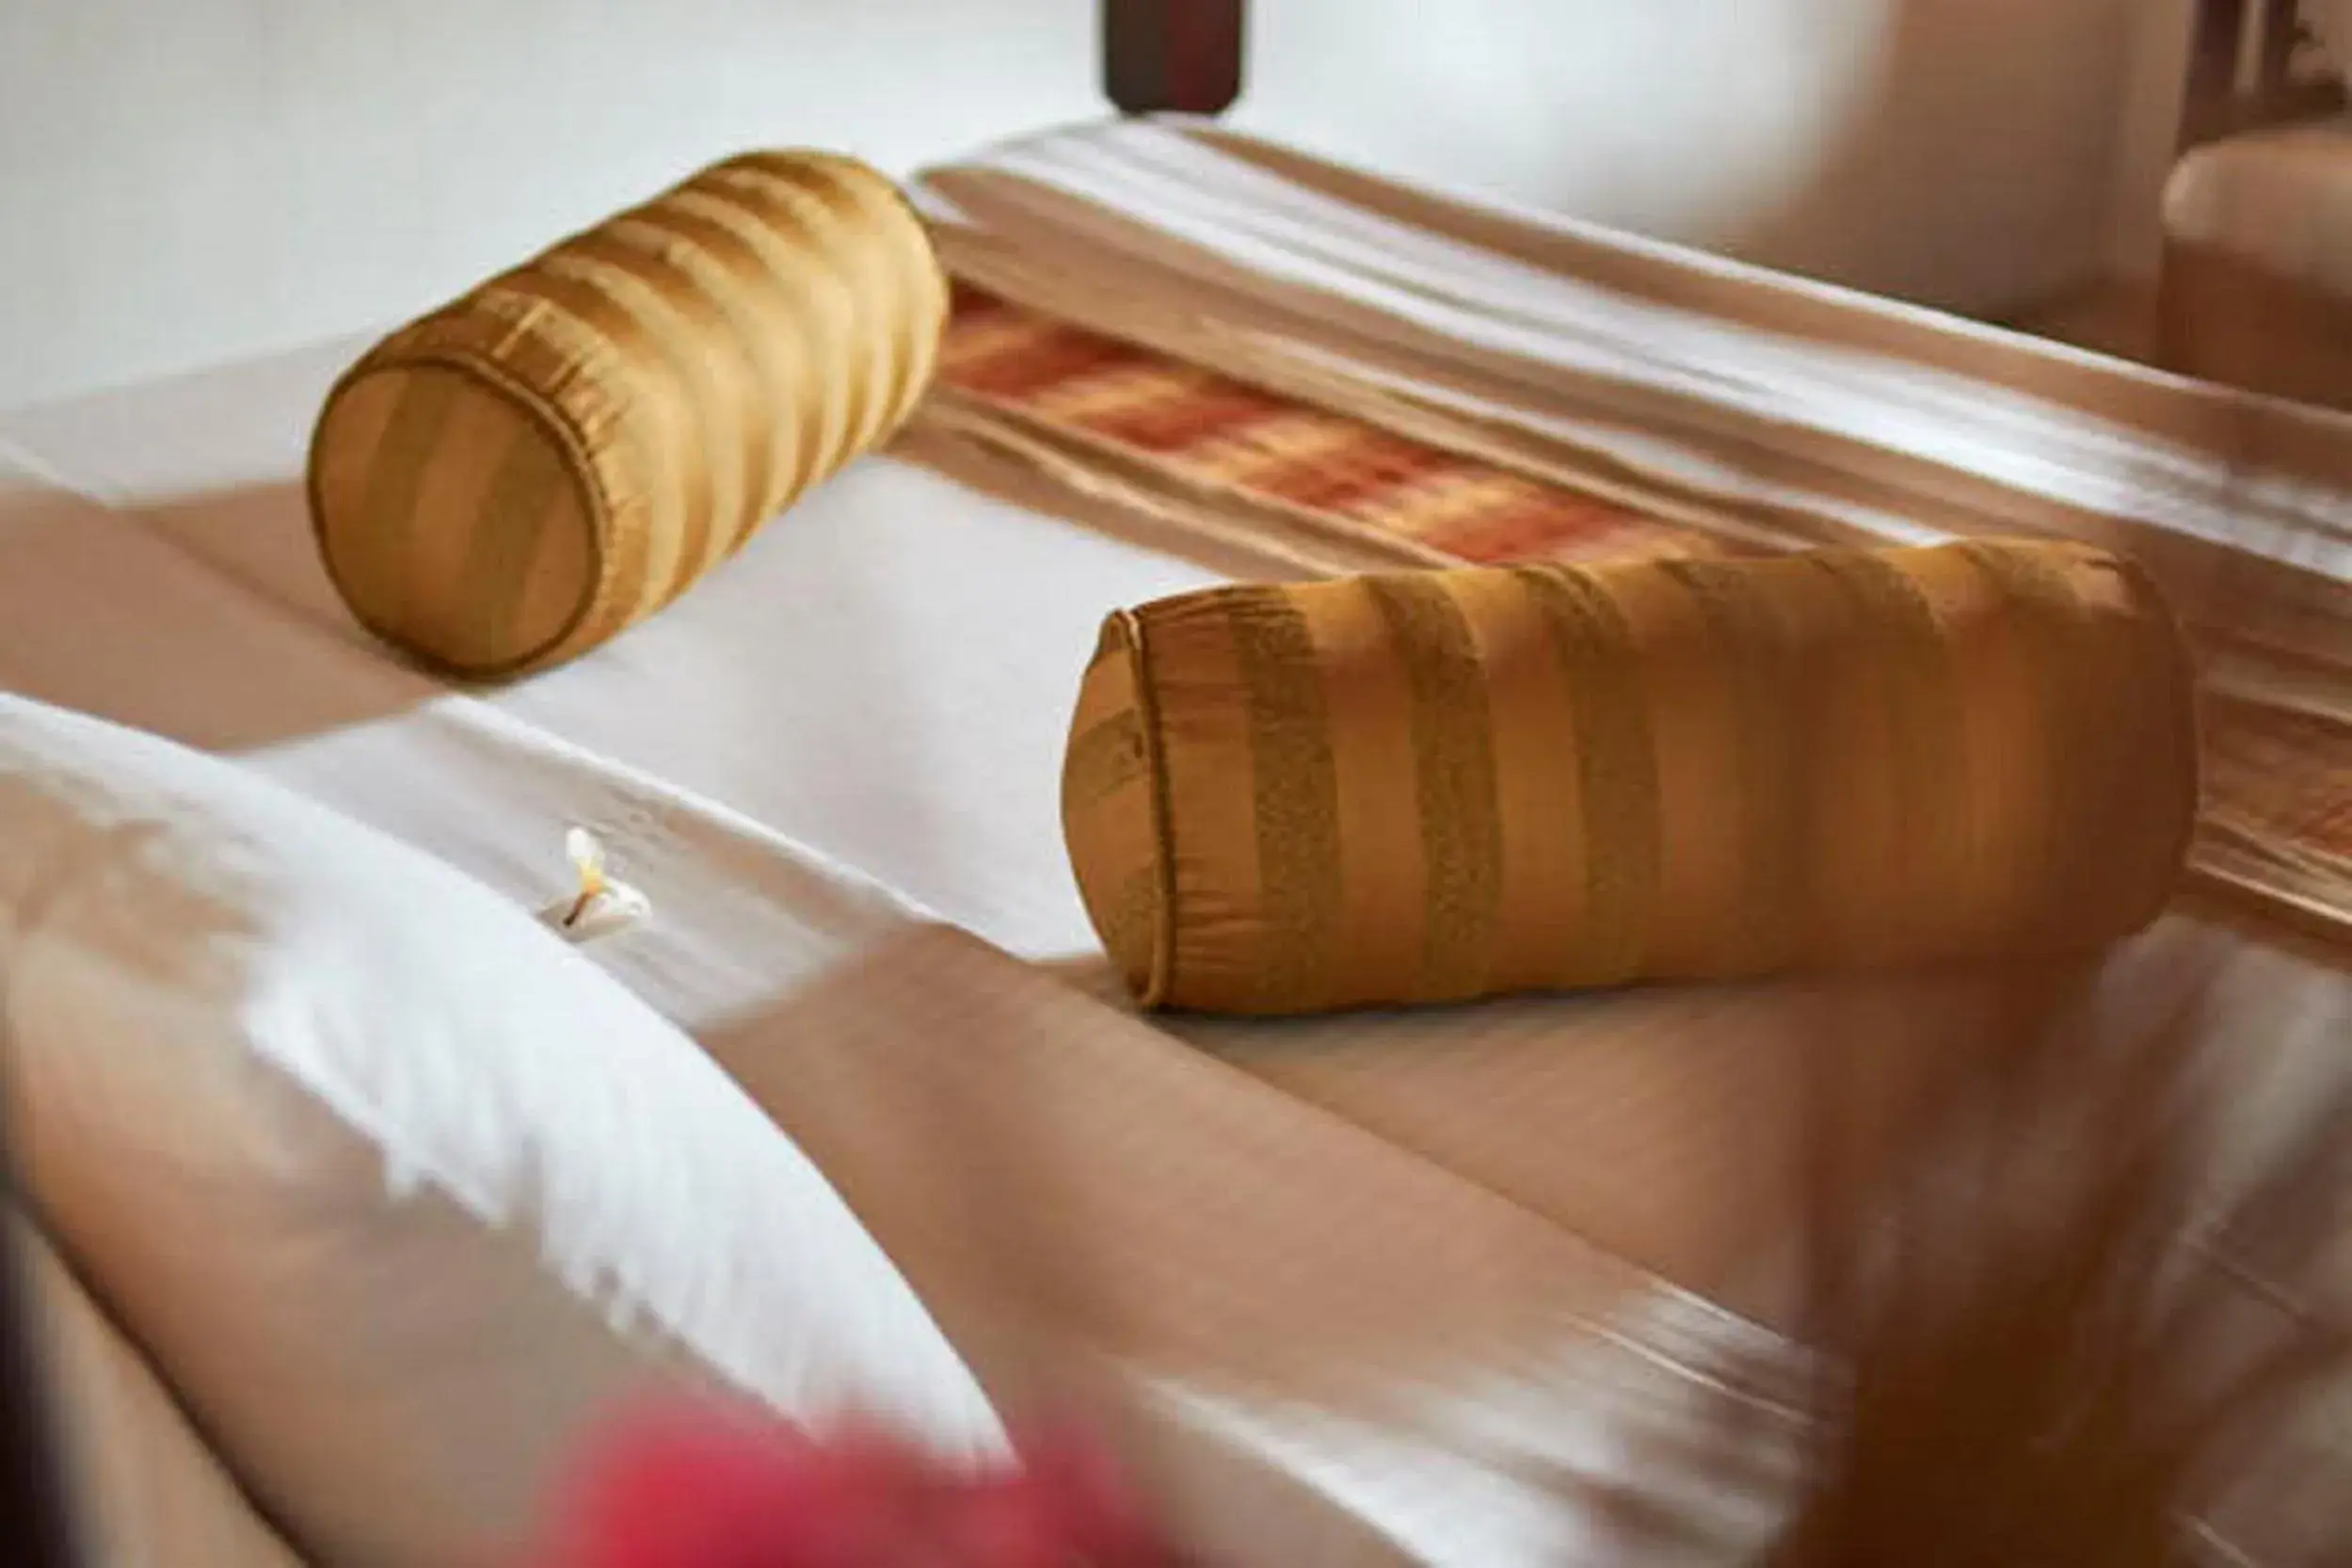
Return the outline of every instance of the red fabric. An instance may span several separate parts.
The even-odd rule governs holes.
[[[1018,1466],[982,1475],[949,1471],[888,1442],[856,1435],[821,1442],[774,1422],[697,1409],[663,1412],[623,1423],[596,1446],[583,1467],[541,1568],[1162,1568],[1173,1561],[1159,1546],[1099,1455],[1080,1445],[1061,1441],[1030,1448]]]

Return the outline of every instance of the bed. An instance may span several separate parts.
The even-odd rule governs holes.
[[[1268,1027],[1140,1018],[1121,1002],[1069,876],[1055,798],[1070,699],[1105,611],[1192,586],[1385,566],[1556,559],[2045,530],[2125,547],[2162,573],[2212,653],[2220,788],[2181,919],[2232,934],[2248,1016],[2340,1016],[2351,716],[2343,699],[2352,432],[2340,416],[2249,397],[1569,222],[1402,186],[1224,132],[1208,120],[1235,86],[1240,6],[1112,4],[1106,37],[1121,105],[1152,115],[1032,136],[928,172],[913,187],[961,292],[936,392],[896,446],[830,481],[678,605],[573,664],[499,687],[456,688],[399,661],[352,624],[317,563],[299,482],[310,423],[356,341],[0,418],[0,686],[217,753],[443,859],[526,908],[560,891],[562,827],[592,826],[655,915],[589,955],[697,1039],[808,1151],[889,1251],[1001,1401],[1083,1404],[1116,1430],[1205,1559],[1240,1562],[1278,1538],[1289,1561],[1508,1564],[1642,1550],[1668,1561],[1733,1556],[1772,1518],[1774,1476],[1723,1472],[1710,1413],[1724,1387],[1769,1410],[1793,1373],[1782,1321],[1801,1053],[1820,1009],[1884,1006],[1864,987],[1735,987]],[[1897,1010],[1864,1063],[1867,1144],[1896,1140],[1944,1071],[1930,1026]]]

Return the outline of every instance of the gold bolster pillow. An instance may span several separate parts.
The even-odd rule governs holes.
[[[1112,616],[1081,685],[1062,783],[1065,838],[1089,917],[1144,1004],[1257,1015],[1460,1000],[1486,994],[2064,950],[2129,933],[2155,916],[2176,883],[2197,807],[2192,670],[2173,620],[2137,569],[2094,550],[2063,544],[1977,542],[1930,548],[1573,568],[1475,568],[1208,589]]]
[[[806,488],[892,433],[925,389],[946,317],[947,287],[921,223],[887,179],[856,161],[817,152],[737,156],[554,248],[378,343],[328,394],[313,434],[308,481],[316,537],[331,580],[362,624],[428,664],[472,679],[507,675],[573,657],[664,605]]]

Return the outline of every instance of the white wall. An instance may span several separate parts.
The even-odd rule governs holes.
[[[0,408],[397,321],[555,236],[739,146],[815,141],[901,169],[987,138],[1098,113],[1094,0],[0,0]],[[1418,176],[1475,185],[1944,303],[2000,306],[2082,270],[2103,244],[2131,0],[1255,0],[1249,126]]]
[[[1258,98],[1241,118],[1318,146],[1364,153],[1435,179],[1477,181],[1605,220],[1939,304],[1976,309],[2008,308],[2097,264],[2104,246],[2134,19],[2148,0],[1259,0]]]

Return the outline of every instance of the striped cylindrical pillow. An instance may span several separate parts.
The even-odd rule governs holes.
[[[332,581],[363,625],[431,665],[473,678],[504,676],[575,656],[670,601],[803,489],[894,431],[926,387],[946,317],[947,288],[922,224],[887,179],[857,162],[820,152],[737,156],[554,248],[382,341],[344,375],[328,397],[313,436],[308,479],[316,536]]]
[[[1064,778],[1064,833],[1088,912],[1129,985],[1145,1004],[1262,1014],[1458,1000],[1483,994],[2061,950],[2135,930],[2166,903],[2184,856],[2198,794],[2191,669],[2174,621],[2135,568],[2072,544],[1980,542],[1920,549],[1574,568],[1475,568],[1212,589],[1112,616],[1079,696]]]

